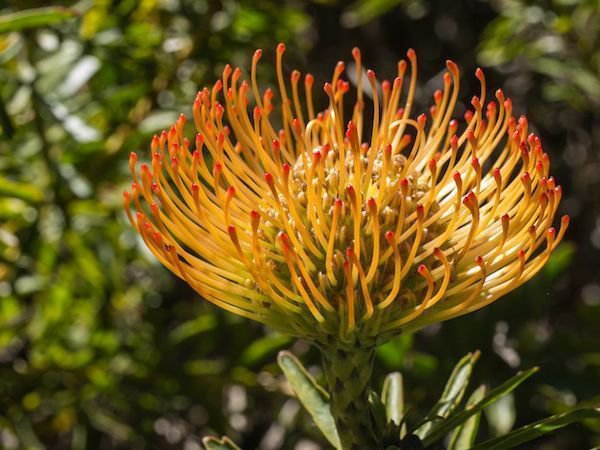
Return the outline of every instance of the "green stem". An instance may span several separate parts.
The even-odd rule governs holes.
[[[335,420],[343,450],[354,450],[377,449],[379,445],[376,435],[374,422],[371,414],[368,400],[374,355],[374,348],[360,348],[357,343],[356,347],[341,347],[335,346],[322,349],[323,365],[331,396],[331,411]]]

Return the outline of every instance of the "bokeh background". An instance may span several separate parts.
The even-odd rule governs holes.
[[[376,376],[379,382],[386,371],[403,371],[411,422],[433,405],[454,363],[468,351],[482,350],[474,382],[496,385],[520,369],[540,365],[540,373],[486,414],[480,436],[497,434],[599,396],[600,386],[600,5],[597,0],[368,0],[343,1],[83,0],[59,3],[77,12],[71,18],[7,33],[0,22],[0,447],[7,449],[201,449],[200,439],[208,433],[227,434],[245,449],[326,449],[324,441],[290,394],[274,361],[279,349],[290,348],[318,374],[318,355],[303,342],[295,342],[210,306],[158,264],[143,247],[122,212],[122,191],[129,185],[128,156],[131,150],[146,152],[151,135],[170,125],[182,111],[188,115],[198,87],[214,82],[228,61],[248,70],[253,49],[264,48],[260,77],[265,85],[273,82],[274,49],[278,41],[287,42],[286,65],[314,73],[319,86],[339,59],[349,60],[352,46],[361,46],[366,63],[382,77],[393,77],[397,61],[412,46],[420,57],[420,105],[423,111],[440,82],[445,59],[453,58],[463,70],[463,103],[476,91],[475,67],[484,67],[491,87],[501,87],[512,99],[517,114],[526,113],[552,159],[552,170],[566,192],[559,212],[572,215],[568,236],[543,271],[524,287],[487,309],[396,340],[378,349]],[[585,449],[600,445],[600,423],[577,424],[527,446],[532,449]],[[0,15],[53,4],[34,0],[2,0]]]

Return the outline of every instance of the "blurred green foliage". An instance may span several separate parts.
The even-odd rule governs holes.
[[[188,114],[197,89],[217,78],[226,62],[247,68],[253,49],[265,49],[260,76],[267,84],[272,78],[273,49],[279,40],[288,43],[288,63],[313,72],[321,82],[355,44],[364,48],[366,62],[389,76],[406,48],[413,45],[420,56],[422,92],[429,95],[440,81],[434,78],[446,57],[455,58],[467,73],[478,63],[495,68],[487,73],[493,86],[502,88],[536,125],[566,193],[562,211],[574,216],[567,243],[557,252],[544,272],[509,298],[481,312],[427,330],[416,336],[402,336],[378,349],[378,367],[402,371],[412,391],[405,392],[406,403],[418,413],[426,413],[419,405],[432,405],[454,363],[466,352],[482,349],[477,383],[499,384],[519,367],[542,366],[528,390],[485,415],[489,435],[507,427],[507,416],[517,426],[566,409],[579,400],[598,395],[600,296],[600,157],[600,95],[599,4],[595,1],[441,1],[411,0],[344,3],[340,1],[88,0],[62,3],[62,8],[31,12],[49,2],[16,0],[0,6],[0,321],[0,448],[104,449],[169,448],[199,449],[206,433],[228,434],[243,448],[294,448],[307,440],[326,446],[318,431],[289,393],[274,359],[278,350],[290,347],[315,369],[319,356],[300,341],[296,343],[209,306],[154,261],[130,227],[122,211],[121,193],[128,183],[128,151],[146,150],[152,134],[170,125],[180,112]],[[535,449],[586,448],[598,444],[599,424],[591,422],[543,439]],[[465,75],[465,101],[474,82]]]

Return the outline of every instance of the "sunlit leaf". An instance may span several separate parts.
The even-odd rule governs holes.
[[[396,425],[400,425],[404,412],[404,400],[403,381],[401,373],[395,372],[387,375],[384,381],[382,392],[382,400],[386,408],[387,421],[395,423]]]
[[[526,371],[520,372],[504,383],[493,389],[480,401],[471,408],[457,413],[442,421],[433,426],[428,435],[424,438],[423,443],[427,446],[443,438],[445,435],[456,427],[462,424],[471,417],[479,412],[484,408],[491,404],[501,397],[512,391],[528,378],[539,370],[535,367]]]
[[[425,438],[436,422],[449,416],[452,411],[456,408],[462,399],[468,385],[473,369],[473,367],[479,357],[480,352],[474,352],[467,355],[460,360],[454,368],[447,382],[441,397],[431,410],[427,416],[433,420],[428,421],[415,431],[416,435]]]
[[[561,428],[573,423],[589,419],[600,419],[600,408],[578,408],[571,411],[553,416],[547,418],[513,431],[506,435],[491,439],[472,447],[472,450],[498,450],[511,449],[537,438],[545,434]]]
[[[74,10],[63,7],[45,7],[40,8],[24,10],[0,16],[0,33],[4,33],[14,31],[19,31],[25,29],[41,27],[55,24],[63,22],[75,16],[76,12]]]
[[[307,371],[296,357],[289,352],[284,351],[279,353],[278,358],[278,363],[292,388],[300,401],[309,413],[317,426],[332,445],[337,449],[341,448],[340,441],[333,417],[330,410],[329,396],[326,392],[314,379]]]
[[[455,429],[452,435],[448,446],[448,450],[467,450],[472,447],[476,439],[480,421],[481,413],[479,412],[472,416],[461,425]],[[467,410],[482,400],[486,392],[486,387],[482,385],[471,394],[465,408]]]

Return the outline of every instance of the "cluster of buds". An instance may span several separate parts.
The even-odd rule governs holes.
[[[481,309],[527,281],[539,271],[565,234],[569,219],[564,215],[557,231],[552,225],[562,192],[549,172],[550,161],[538,137],[529,131],[527,117],[514,118],[511,101],[498,89],[493,100],[487,102],[485,76],[479,68],[475,73],[482,89],[462,118],[453,117],[459,94],[459,71],[455,63],[447,60],[442,89],[435,91],[429,113],[411,117],[417,81],[417,59],[413,49],[398,63],[396,79],[380,83],[372,69],[364,72],[359,49],[352,50],[357,93],[352,111],[343,111],[351,85],[343,79],[346,64],[339,62],[323,87],[327,108],[317,113],[313,102],[313,75],[302,75],[295,69],[287,83],[282,70],[283,43],[276,49],[277,95],[271,88],[261,91],[255,74],[262,50],[255,51],[249,81],[242,79],[242,71],[226,65],[221,80],[199,92],[193,104],[193,118],[197,134],[193,143],[184,134],[185,116],[151,141],[151,163],[138,166],[136,153],[131,155],[132,190],[124,193],[125,208],[131,222],[157,259],[209,301],[229,311],[263,323],[279,331],[316,342],[378,343],[398,334]],[[372,106],[365,106],[365,92],[372,96]],[[365,114],[373,120],[365,125]]]

